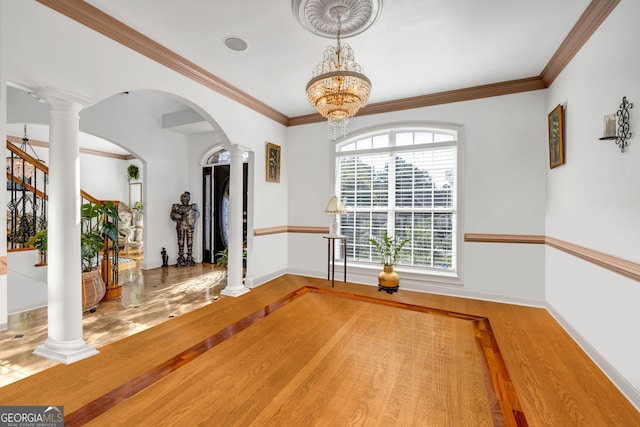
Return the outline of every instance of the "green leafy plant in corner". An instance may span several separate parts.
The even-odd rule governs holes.
[[[376,236],[372,236],[369,240],[372,245],[376,248],[381,258],[382,265],[394,265],[397,261],[398,256],[405,244],[410,241],[407,239],[400,239],[394,236],[389,236],[386,231],[382,237]]]
[[[216,266],[221,267],[227,267],[228,265],[228,248],[225,248],[224,250],[217,253],[216,256]],[[246,249],[243,249],[243,267],[246,267],[247,251]]]
[[[226,247],[224,250],[217,253],[216,256],[216,266],[221,267],[227,267],[228,263],[228,250]]]

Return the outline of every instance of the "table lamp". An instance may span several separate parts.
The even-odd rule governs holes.
[[[337,196],[332,196],[325,210],[325,214],[333,215],[333,220],[330,226],[330,235],[338,235],[338,215],[346,213],[346,209],[344,205],[341,201]]]

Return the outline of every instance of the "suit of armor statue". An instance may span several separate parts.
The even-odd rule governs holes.
[[[190,196],[190,192],[185,192],[180,196],[181,204],[173,204],[170,216],[172,220],[176,222],[176,227],[178,243],[178,258],[176,267],[185,266],[191,266],[195,264],[192,255],[193,234],[197,219],[199,215],[197,204],[189,204]],[[185,240],[186,242],[186,258],[185,255]]]

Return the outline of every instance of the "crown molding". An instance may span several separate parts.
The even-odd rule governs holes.
[[[540,76],[548,88],[575,55],[589,39],[604,21],[615,7],[619,4],[620,0],[592,0],[558,49],[543,70]]]
[[[357,116],[362,116],[404,110],[484,98],[543,89],[547,88],[541,77],[530,77],[521,79],[478,86],[436,93],[371,104],[360,110]],[[325,118],[316,113],[308,115],[290,118],[288,125],[293,126],[325,121]]]
[[[185,58],[172,51],[86,2],[78,0],[36,0],[40,3],[64,15],[161,64],[249,108],[277,122],[286,126],[288,122],[288,117],[258,100]]]
[[[192,62],[170,50],[84,1],[78,0],[36,0],[40,3],[68,17],[201,84],[285,126],[294,126],[324,121],[325,119],[317,113],[290,118],[258,100]],[[539,76],[424,95],[372,104],[361,110],[359,116],[391,112],[516,93],[548,88],[555,79],[621,0],[592,0]]]

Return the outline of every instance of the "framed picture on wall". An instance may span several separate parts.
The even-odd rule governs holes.
[[[560,103],[548,116],[549,145],[550,167],[552,169],[565,163],[564,142],[564,116],[563,107]]]
[[[266,154],[266,181],[280,183],[280,166],[281,162],[280,155],[281,147],[275,144],[267,143]]]
[[[142,183],[129,183],[129,207],[134,208],[136,203],[137,202],[142,201]]]

